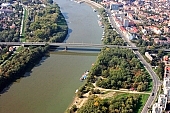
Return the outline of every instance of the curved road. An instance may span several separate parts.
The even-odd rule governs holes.
[[[148,107],[152,107],[151,106],[156,98],[157,97],[157,93],[159,89],[159,87],[161,84],[161,82],[156,74],[152,69],[151,65],[148,63],[146,61],[140,53],[139,51],[134,51],[134,52],[144,66],[146,70],[147,70],[151,77],[153,81],[153,88],[151,94],[148,99],[144,107],[143,108],[142,112],[140,113],[147,113],[148,111]],[[107,10],[107,14],[108,13],[111,24],[111,25],[115,27],[117,31],[121,36],[128,44],[128,45],[132,47],[136,47],[136,45],[129,41],[126,37],[116,25],[111,15],[111,14],[110,10]]]

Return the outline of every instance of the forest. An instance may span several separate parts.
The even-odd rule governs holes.
[[[87,102],[84,106],[79,109],[78,109],[77,113],[134,113],[137,107],[137,103],[138,105],[140,100],[140,95],[133,95],[123,96],[123,94],[120,94],[116,95],[112,98],[110,98],[102,99],[97,96],[93,95],[89,97]]]
[[[132,51],[132,50],[124,48],[107,48],[107,47],[103,49],[98,56],[97,60],[91,70],[90,77],[89,76],[87,82],[93,82],[97,81],[96,84],[98,86],[103,88],[112,89],[116,89],[123,88],[128,89],[132,88],[138,91],[144,91],[148,90],[149,86],[149,82],[151,81],[150,77],[146,70],[145,70],[143,66]]]
[[[51,42],[63,42],[67,34],[68,30],[67,24],[64,17],[61,12],[59,6],[56,4],[50,4],[52,5],[47,5],[45,8],[40,5],[36,5],[29,9],[29,14],[30,14],[27,20],[26,21],[26,40],[33,42],[46,42],[50,41]]]

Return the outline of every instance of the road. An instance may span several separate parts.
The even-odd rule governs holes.
[[[153,88],[151,93],[141,113],[147,113],[148,111],[148,107],[152,107],[151,106],[156,98],[157,97],[157,93],[159,89],[159,87],[161,84],[161,82],[156,74],[152,69],[151,65],[148,63],[146,61],[137,49],[135,52],[134,50],[134,52],[138,58],[139,58],[141,62],[144,66],[146,70],[147,70],[151,77],[153,82]],[[120,35],[127,43],[128,45],[132,47],[136,47],[136,45],[132,43],[132,42],[128,40],[126,36],[124,35],[116,25],[114,21],[112,15],[111,17],[111,13],[109,9],[106,9],[110,19],[111,25],[115,27],[116,30]]]

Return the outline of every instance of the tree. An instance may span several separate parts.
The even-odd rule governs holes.
[[[47,0],[47,3],[53,4],[53,0]]]
[[[162,58],[164,55],[164,51],[162,50],[158,50],[157,58],[158,56],[158,58]]]

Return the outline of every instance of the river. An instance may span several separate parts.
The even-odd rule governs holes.
[[[80,82],[79,79],[84,71],[91,68],[91,64],[95,62],[97,55],[91,54],[80,54],[76,53],[70,54],[65,55],[64,52],[59,52],[50,53],[50,57],[44,59],[27,74],[27,77],[22,78],[13,83],[7,91],[0,96],[0,113],[63,113],[66,109],[71,103],[75,94],[75,90],[85,82]],[[80,4],[74,2],[69,0],[54,0],[61,8],[61,10],[65,17],[68,23],[69,29],[69,33],[66,42],[74,42],[101,43],[101,37],[103,29],[99,27],[97,22],[98,18],[97,16],[97,12],[93,12],[92,8],[84,3]]]

